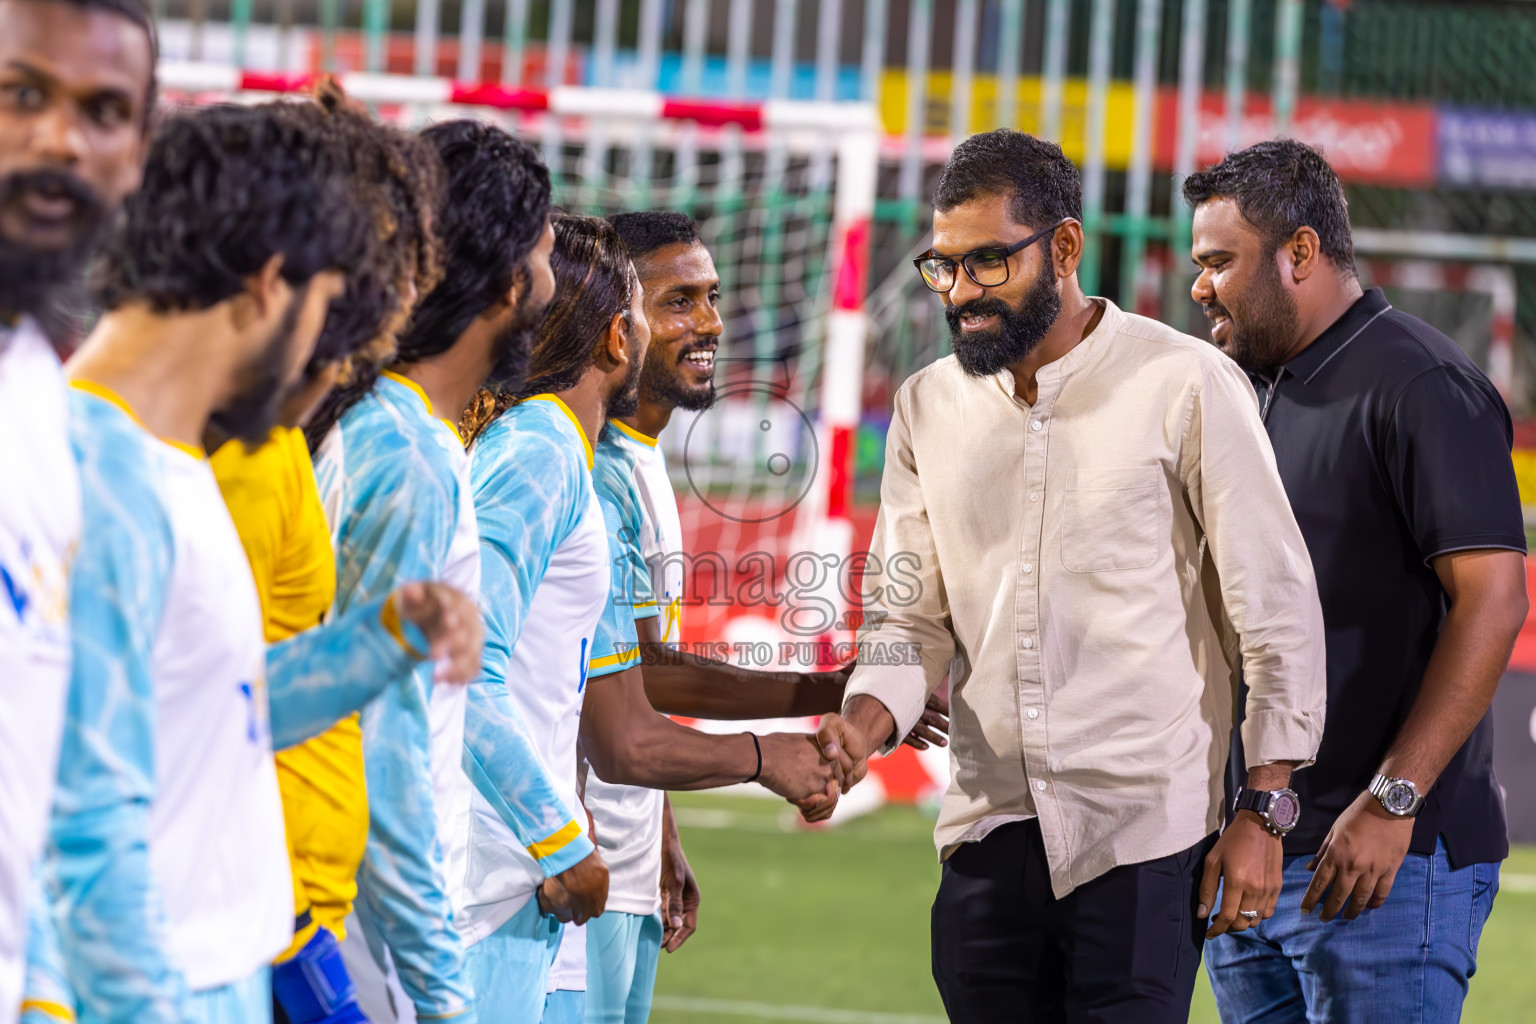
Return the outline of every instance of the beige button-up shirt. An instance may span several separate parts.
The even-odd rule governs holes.
[[[1064,357],[1039,369],[1034,406],[1017,399],[1011,370],[986,378],[969,377],[951,355],[914,374],[896,394],[859,641],[889,648],[860,662],[846,692],[878,698],[896,718],[895,737],[905,735],[947,673],[952,683],[951,776],[935,830],[941,856],[1007,822],[1038,816],[1057,897],[1117,866],[1172,855],[1199,842],[1219,826],[1239,663],[1250,686],[1243,735],[1249,766],[1279,761],[1312,762],[1324,725],[1325,687],[1322,617],[1309,557],[1279,478],[1252,387],[1239,368],[1211,345],[1107,303],[1098,327]]]

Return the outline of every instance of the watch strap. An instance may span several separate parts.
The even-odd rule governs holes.
[[[1267,818],[1269,814],[1270,806],[1274,798],[1274,794],[1265,790],[1252,790],[1242,786],[1239,790],[1234,803],[1234,811],[1249,810]]]
[[[1411,780],[1391,777],[1378,773],[1371,780],[1369,791],[1387,813],[1400,818],[1412,819],[1417,817],[1425,804],[1425,797]],[[1395,811],[1388,805],[1386,795],[1389,788],[1399,784],[1409,786],[1415,795],[1414,801],[1406,811]]]

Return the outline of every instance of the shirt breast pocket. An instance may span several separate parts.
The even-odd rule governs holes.
[[[1157,466],[1075,471],[1069,480],[1063,506],[1062,563],[1071,572],[1086,573],[1145,568],[1157,561],[1164,529],[1163,500],[1166,491],[1162,469]]]

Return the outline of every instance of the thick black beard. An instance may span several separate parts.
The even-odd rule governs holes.
[[[1299,311],[1294,301],[1284,288],[1277,265],[1271,260],[1257,272],[1240,305],[1234,308],[1215,302],[1206,306],[1207,312],[1225,315],[1230,321],[1229,337],[1223,351],[1246,371],[1269,372],[1279,366],[1292,346],[1298,331]]]
[[[284,315],[262,352],[248,370],[253,379],[228,405],[210,415],[210,420],[219,430],[252,448],[264,442],[277,422],[283,405],[292,390],[282,379],[288,351],[295,333],[308,286],[296,290]],[[302,380],[293,386],[302,386]]]
[[[61,301],[80,287],[87,266],[105,232],[109,220],[105,205],[93,190],[74,175],[60,171],[15,172],[0,179],[0,207],[7,205],[21,192],[30,188],[44,186],[61,190],[75,201],[78,207],[76,218],[77,232],[72,242],[62,249],[38,249],[0,234],[0,309],[43,317],[54,315]]]
[[[670,409],[681,409],[698,412],[711,408],[716,399],[716,388],[713,378],[709,382],[707,389],[697,390],[683,383],[678,372],[679,365],[677,361],[685,356],[686,352],[676,354],[670,363],[664,358],[664,353],[658,349],[646,359],[639,381],[639,394],[648,403]]]
[[[632,364],[617,395],[610,399],[606,412],[607,418],[622,418],[634,415],[638,411],[640,396],[640,382],[642,374],[642,364],[638,362]]]
[[[953,350],[959,363],[967,374],[977,377],[990,376],[1022,360],[1040,343],[1060,315],[1061,303],[1055,275],[1047,268],[1040,273],[1017,307],[1010,307],[997,299],[987,296],[956,306],[946,307],[945,314],[951,333]],[[999,315],[1000,325],[996,330],[979,334],[961,332],[960,319],[967,315],[987,315],[993,313]]]
[[[544,307],[534,309],[525,275],[518,302],[508,323],[497,338],[495,344],[496,360],[485,385],[495,391],[517,391],[525,382],[532,351],[537,339],[537,330],[544,312]]]
[[[536,339],[537,324],[521,325],[515,321],[508,324],[496,340],[497,357],[485,386],[494,391],[515,391],[521,388],[525,382],[533,345]]]

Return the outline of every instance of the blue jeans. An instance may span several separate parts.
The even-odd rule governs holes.
[[[1477,945],[1498,889],[1499,864],[1474,864],[1452,871],[1442,842],[1433,855],[1408,853],[1383,907],[1365,911],[1355,920],[1320,921],[1321,905],[1310,916],[1301,914],[1300,902],[1311,880],[1306,856],[1285,859],[1283,888],[1275,916],[1241,933],[1223,935],[1205,943],[1205,961],[1223,1024],[1352,1024],[1366,1020],[1406,1024],[1452,1024],[1459,1021],[1470,978],[1475,973]]]

